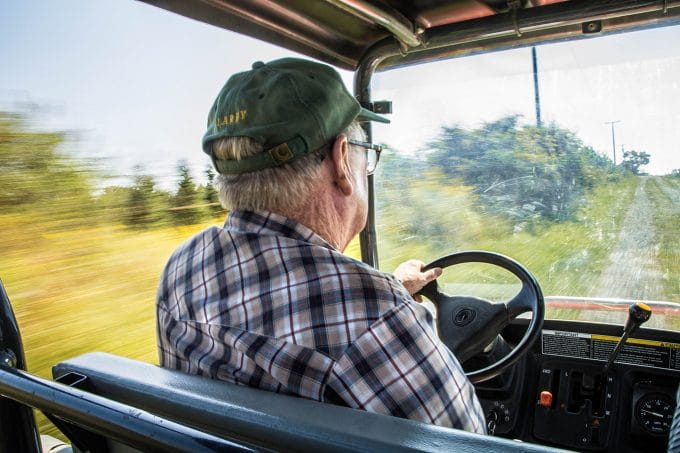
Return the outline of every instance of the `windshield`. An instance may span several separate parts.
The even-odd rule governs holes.
[[[680,26],[474,56],[378,74],[374,79],[373,98],[393,101],[392,125],[374,127],[374,141],[387,145],[376,175],[376,218],[381,268],[391,270],[402,260],[416,256],[427,262],[454,251],[482,249],[505,254],[524,264],[538,279],[547,298],[547,317],[623,323],[629,300],[680,302],[680,151],[680,88],[677,76],[680,71]],[[467,265],[447,270],[440,280],[448,294],[468,294],[504,300],[519,290],[518,282],[506,272],[483,265]],[[677,328],[677,320],[659,315],[651,326]],[[661,304],[659,313],[678,313]]]

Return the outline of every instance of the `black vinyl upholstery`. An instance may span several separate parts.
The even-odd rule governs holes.
[[[225,383],[179,372],[105,353],[90,353],[60,363],[53,368],[53,375],[57,379],[69,373],[77,373],[87,377],[87,390],[97,394],[221,437],[276,451],[386,451],[450,451],[475,453],[492,451],[513,452],[536,452],[557,451],[551,448],[454,430],[408,420],[385,416]]]

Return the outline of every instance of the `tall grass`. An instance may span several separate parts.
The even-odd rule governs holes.
[[[34,218],[15,216],[1,216],[3,252],[0,256],[0,274],[13,305],[23,339],[28,371],[51,379],[51,367],[60,361],[91,351],[104,351],[156,364],[154,299],[159,276],[170,253],[188,236],[208,226],[210,222],[188,227],[165,228],[147,231],[133,231],[120,226],[108,226],[56,232],[41,229],[41,223]],[[55,435],[56,431],[41,414],[38,418],[41,431]]]
[[[416,198],[416,202],[395,202],[387,206],[379,216],[379,250],[384,270],[391,270],[401,261],[415,257],[427,262],[446,254],[464,250],[480,249],[505,254],[523,263],[540,281],[545,294],[558,295],[589,296],[607,262],[609,254],[616,240],[639,180],[636,176],[598,186],[582,200],[580,208],[574,220],[558,222],[538,221],[527,227],[517,227],[508,219],[482,212],[474,200],[474,195],[466,187],[440,186],[417,182],[410,186],[408,197]],[[470,270],[459,274],[463,282],[471,283],[479,280],[489,269]]]
[[[651,183],[646,185],[647,194],[654,207],[654,216],[652,220],[657,234],[656,242],[658,246],[656,252],[663,274],[664,293],[669,295],[672,300],[680,301],[680,182],[680,178],[674,177],[652,178]]]
[[[103,351],[157,364],[154,304],[159,275],[170,253],[185,239],[212,224],[222,224],[223,218],[185,227],[165,227],[148,230],[133,230],[118,224],[63,230],[42,220],[42,213],[0,214],[0,248],[0,274],[14,307],[23,337],[29,372],[51,378],[51,367],[60,361],[91,351]],[[484,213],[479,209],[469,188],[462,186],[438,186],[431,183],[415,183],[398,194],[387,194],[390,200],[378,214],[379,251],[383,270],[391,271],[405,259],[418,258],[427,262],[445,254],[466,249],[485,249],[510,255],[526,265],[538,278],[546,294],[588,296],[606,263],[639,180],[636,176],[600,185],[584,200],[575,220],[563,222],[537,222],[530,228],[516,228],[510,221]],[[667,293],[670,299],[680,302],[677,277],[679,272],[677,226],[677,202],[667,200],[668,193],[677,193],[677,181],[674,192],[664,191],[662,186],[647,184],[649,195],[656,207],[655,226],[660,235],[660,257],[667,275]],[[486,269],[460,273],[458,283],[484,283],[479,286],[488,289]],[[359,259],[359,245],[355,239],[347,251]],[[56,433],[41,416],[40,427],[43,432]],[[560,312],[547,315],[577,317],[578,313]]]
[[[60,361],[93,351],[103,351],[151,363],[157,363],[154,303],[159,276],[170,254],[181,242],[208,226],[223,223],[223,218],[185,227],[166,227],[150,230],[132,230],[121,225],[63,230],[57,228],[45,229],[38,216],[29,214],[0,215],[0,227],[4,233],[0,236],[0,275],[12,303],[22,335],[28,371],[43,377],[51,378],[51,367]],[[37,417],[41,432],[62,437],[41,413]],[[357,239],[348,246],[348,254],[359,259],[359,245]]]

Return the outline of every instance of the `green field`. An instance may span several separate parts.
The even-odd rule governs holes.
[[[655,178],[648,186],[647,193],[654,207],[654,212],[657,214],[653,220],[658,236],[659,249],[658,254],[662,268],[665,294],[668,294],[673,301],[680,301],[680,189],[680,178]]]
[[[6,233],[11,225],[24,227],[2,236],[12,240],[11,248],[6,246],[0,259],[0,274],[12,302],[22,334],[28,369],[32,373],[51,378],[51,366],[64,359],[91,351],[105,351],[149,362],[157,362],[154,325],[154,298],[158,277],[169,254],[183,239],[204,226],[200,225],[189,228],[167,228],[143,232],[130,231],[118,226],[74,230],[57,233],[41,232],[37,222],[34,227],[27,227],[25,221],[0,216],[0,223]],[[40,414],[39,419],[41,431],[55,435],[55,429]]]
[[[1,277],[13,303],[23,335],[30,372],[49,377],[51,365],[62,359],[91,350],[102,350],[152,362],[156,361],[153,318],[153,306],[158,277],[169,254],[186,238],[209,225],[221,223],[221,219],[186,227],[168,227],[138,231],[116,225],[56,232],[43,231],[37,219],[15,216],[0,216],[3,254],[0,258]],[[437,215],[444,226],[451,221],[451,230],[442,237],[420,237],[400,240],[398,224],[380,225],[380,251],[383,270],[391,271],[401,261],[414,257],[427,261],[449,252],[467,249],[493,250],[516,258],[537,275],[547,294],[586,295],[590,284],[601,269],[637,181],[630,178],[616,184],[600,186],[591,197],[582,221],[540,226],[535,232],[515,231],[500,220],[486,222],[466,200],[464,189],[446,189],[459,199],[451,219]],[[668,252],[662,255],[668,264],[667,273],[677,275],[677,243],[670,234],[663,236]],[[350,255],[358,256],[358,247],[355,242],[349,250]],[[444,242],[447,236],[452,238],[450,246],[431,246]],[[672,218],[660,218],[658,222],[672,222]],[[388,208],[381,220],[391,215]],[[668,293],[677,296],[677,287]],[[677,285],[677,281],[669,279],[669,285]],[[432,203],[443,198],[431,197]],[[666,230],[675,231],[669,223]],[[424,204],[428,198],[421,194]]]
[[[42,377],[51,378],[51,367],[59,361],[92,351],[104,351],[152,363],[158,363],[155,336],[155,294],[159,276],[169,255],[184,240],[196,232],[213,224],[221,224],[224,220],[218,217],[212,221],[185,227],[167,227],[144,231],[132,230],[119,225],[54,232],[44,231],[39,220],[25,215],[17,216],[0,215],[0,246],[3,250],[0,260],[0,276],[11,300],[22,334],[28,370]],[[41,432],[57,435],[56,429],[41,415],[37,414]],[[358,257],[358,243],[354,241],[349,252]]]
[[[554,124],[538,127],[520,124],[519,115],[510,115],[471,129],[444,126],[423,155],[410,158],[394,150],[381,163],[376,176],[378,251],[382,270],[391,271],[401,262],[414,258],[427,262],[455,251],[481,249],[507,254],[525,265],[538,279],[545,295],[607,297],[620,290],[620,282],[653,286],[650,299],[680,302],[680,211],[680,177],[638,177],[638,167],[617,165],[584,144],[575,134]],[[122,185],[114,185],[105,162],[75,158],[69,151],[74,139],[68,133],[37,130],[30,115],[0,111],[0,273],[20,325],[29,372],[51,378],[51,367],[60,361],[91,351],[103,351],[157,364],[154,303],[158,278],[169,255],[182,241],[209,225],[223,223],[212,168],[206,168],[202,179],[195,179],[185,161],[178,161],[176,187],[158,187],[154,177],[138,166]],[[513,294],[514,278],[481,265],[467,265],[448,270],[439,281],[454,291],[480,291],[477,296],[503,299]],[[591,315],[574,310],[547,310],[547,317],[574,319]],[[41,414],[38,421],[43,432],[57,434]],[[622,277],[614,271],[625,266],[638,273]],[[356,239],[346,253],[359,258],[359,248]],[[620,264],[615,258],[623,250],[629,252]],[[668,328],[680,328],[674,319]],[[640,241],[621,240],[640,236]]]
[[[379,217],[379,239],[381,243],[381,261],[389,270],[408,257],[417,256],[426,261],[460,250],[489,250],[510,256],[521,262],[536,275],[546,294],[588,296],[606,261],[620,229],[622,220],[638,183],[638,178],[630,177],[615,183],[599,185],[584,201],[575,219],[570,221],[556,222],[538,221],[526,228],[518,229],[507,219],[482,214],[465,187],[434,187],[425,183],[411,188],[411,192],[418,199],[419,215],[414,215],[412,221],[425,228],[426,236],[407,236],[406,219],[400,216],[405,207],[396,204],[387,207]],[[467,270],[460,277],[465,283],[477,280],[488,270],[480,268],[479,272]]]
[[[141,230],[116,225],[82,228],[46,226],[36,214],[0,215],[1,237],[0,276],[12,301],[22,333],[29,371],[44,377],[51,377],[51,366],[61,360],[91,351],[105,351],[157,364],[154,318],[154,298],[159,275],[168,256],[183,240],[209,225],[222,223],[221,218],[185,227],[163,227]],[[410,214],[403,204],[384,206],[378,217],[382,268],[390,272],[400,261],[415,257],[427,261],[450,252],[466,249],[487,249],[510,255],[526,265],[539,279],[547,295],[587,295],[606,262],[640,178],[630,177],[596,187],[583,203],[577,218],[572,221],[534,224],[530,228],[518,229],[502,219],[484,216],[475,206],[466,187],[435,187],[430,184],[414,185],[408,193],[428,216]],[[668,300],[678,301],[678,263],[677,216],[676,205],[664,198],[677,192],[677,182],[647,184],[649,198],[658,210],[654,218],[661,250],[660,259],[665,269]],[[451,279],[466,282],[484,283],[488,278],[484,270],[471,270]],[[409,237],[409,221],[429,229],[424,235]],[[40,417],[41,430],[55,434],[44,419]],[[358,258],[358,245],[355,240],[348,253]],[[574,313],[548,313],[553,316],[570,316]],[[663,190],[669,184],[675,184],[674,191]]]

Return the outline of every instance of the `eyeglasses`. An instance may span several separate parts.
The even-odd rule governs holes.
[[[369,175],[373,174],[377,166],[383,146],[361,141],[350,139],[348,139],[348,143],[365,148],[367,152],[367,174]]]

